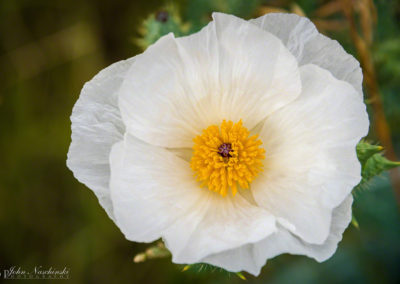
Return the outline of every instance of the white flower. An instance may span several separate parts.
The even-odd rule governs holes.
[[[369,123],[362,92],[362,74],[358,62],[336,42],[320,34],[308,19],[289,14],[271,14],[249,21],[214,12],[212,22],[198,33],[177,39],[171,34],[163,37],[142,54],[107,67],[85,85],[72,113],[72,139],[67,163],[77,179],[93,190],[106,211],[129,240],[149,243],[161,237],[172,254],[174,263],[208,263],[233,271],[246,271],[257,276],[267,259],[283,253],[306,255],[320,261],[328,259],[334,252],[351,218],[352,188],[360,182],[360,166],[354,146],[367,134]]]

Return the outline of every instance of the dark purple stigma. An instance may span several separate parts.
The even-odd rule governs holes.
[[[230,143],[224,143],[220,145],[218,149],[218,153],[223,157],[227,158],[232,157],[230,154],[230,152],[234,151],[232,149],[232,147]]]
[[[157,12],[156,16],[156,20],[162,23],[164,23],[168,21],[169,15],[167,11],[160,11],[158,12]]]

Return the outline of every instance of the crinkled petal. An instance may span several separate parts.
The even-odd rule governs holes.
[[[223,119],[237,121],[241,119],[249,130],[271,113],[295,99],[301,91],[301,86],[296,59],[284,46],[278,38],[248,22],[229,15],[214,13],[212,22],[198,33],[185,37],[175,39],[172,34],[163,37],[139,56],[129,71],[128,76],[121,89],[119,103],[124,121],[127,126],[127,131],[140,139],[157,146],[176,148],[193,147],[192,139],[207,127],[213,124],[220,124]]]
[[[360,96],[363,96],[362,87],[362,71],[359,63],[352,55],[348,54],[338,42],[327,37],[319,33],[314,24],[307,18],[293,14],[271,13],[249,21],[280,38],[285,45],[296,58],[301,66],[307,64],[314,64],[328,70],[338,79],[346,81],[352,85],[356,89]]]
[[[338,206],[361,180],[361,167],[357,157],[355,148],[360,139],[368,133],[369,122],[365,104],[354,88],[348,82],[337,80],[327,71],[315,65],[310,64],[300,67],[302,83],[302,93],[296,100],[274,113],[266,120],[260,135],[266,154],[264,165],[264,170],[252,184],[252,191],[254,198],[258,205],[266,209],[277,217],[289,222],[280,223],[307,242],[317,244],[323,243],[328,236],[332,209]]]
[[[208,255],[229,249],[239,247],[244,244],[257,242],[265,236],[272,234],[275,230],[275,218],[264,209],[252,205],[239,194],[233,197],[232,196],[222,197],[218,194],[212,192],[209,201],[208,208],[202,220],[192,232],[184,247],[180,243],[177,235],[178,229],[183,230],[187,227],[187,220],[183,219],[167,232],[165,232],[164,238],[169,249],[174,252],[172,260],[176,263],[197,263],[203,258]],[[171,244],[173,240],[175,245]]]
[[[174,263],[195,263],[207,255],[246,244],[259,241],[275,231],[275,218],[265,210],[252,205],[239,195],[225,198],[205,188],[200,188],[193,175],[189,163],[178,157],[173,153],[165,149],[142,142],[128,134],[124,140],[114,145],[111,154],[111,193],[116,223],[128,240],[143,242],[151,242],[161,237],[172,254]]]
[[[128,60],[118,62],[106,68],[100,72],[90,81],[85,84],[81,92],[80,96],[73,109],[71,117],[72,140],[68,154],[67,165],[78,180],[93,190],[98,198],[100,203],[112,220],[113,218],[112,207],[109,189],[110,169],[109,162],[109,154],[113,144],[122,139],[125,127],[122,121],[118,105],[118,92],[127,71],[132,64],[134,60],[133,58]]]
[[[256,276],[258,276],[262,268],[265,264],[267,260],[281,254],[286,253],[297,255],[305,255],[315,259],[319,262],[329,259],[335,252],[345,230],[350,223],[352,214],[351,207],[353,200],[351,193],[343,202],[342,204],[333,210],[332,221],[330,228],[330,234],[326,241],[320,245],[309,244],[292,234],[283,227],[279,227],[277,232],[261,241],[254,244],[248,244],[236,249],[229,250],[206,257],[202,261],[225,269],[232,272],[246,271]]]

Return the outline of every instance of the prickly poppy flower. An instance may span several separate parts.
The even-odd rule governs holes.
[[[229,15],[214,13],[212,21],[198,33],[177,39],[171,34],[164,36],[142,54],[107,67],[85,85],[72,113],[72,139],[67,163],[77,179],[94,191],[103,207],[129,241],[152,242],[161,237],[171,252],[173,262],[189,264],[203,262],[218,266],[230,271],[246,271],[257,276],[266,260],[283,253],[306,255],[320,261],[326,260],[334,253],[351,218],[352,188],[360,182],[360,167],[355,148],[359,140],[367,134],[369,123],[362,92],[362,74],[358,62],[336,42],[320,34],[308,19],[289,14],[270,14],[254,20],[246,21]]]

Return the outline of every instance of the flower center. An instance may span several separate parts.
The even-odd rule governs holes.
[[[216,125],[212,125],[203,130],[202,134],[194,138],[193,154],[190,165],[196,176],[197,180],[201,182],[201,186],[207,186],[209,190],[215,191],[223,196],[227,194],[230,188],[234,196],[237,192],[237,185],[247,190],[251,182],[262,169],[265,150],[261,148],[262,142],[259,140],[257,135],[250,136],[250,132],[242,125],[242,121],[235,123],[223,120],[220,127]]]
[[[218,148],[218,154],[222,155],[221,156],[226,158],[227,157],[233,157],[230,154],[230,153],[232,150],[233,152],[232,147],[230,143],[222,143]]]

